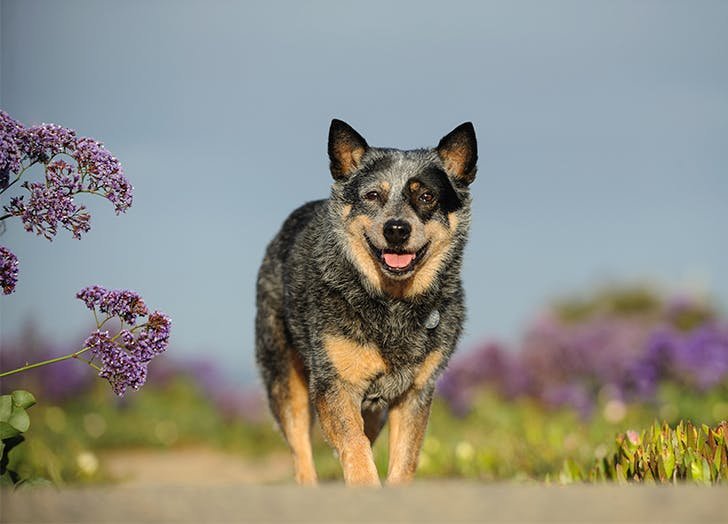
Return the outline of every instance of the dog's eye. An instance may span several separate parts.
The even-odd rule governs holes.
[[[435,199],[435,198],[434,194],[428,191],[426,191],[419,196],[419,200],[424,203],[428,204],[432,203]]]
[[[375,191],[368,191],[364,196],[365,199],[371,201],[379,200],[380,196],[379,192]]]

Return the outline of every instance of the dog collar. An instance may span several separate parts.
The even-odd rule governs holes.
[[[440,314],[438,309],[433,309],[430,313],[426,320],[424,326],[425,324],[426,329],[432,330],[438,326],[440,321]]]

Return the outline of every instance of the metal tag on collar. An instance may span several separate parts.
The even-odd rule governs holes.
[[[440,319],[440,314],[438,309],[433,309],[427,318],[424,324],[426,328],[431,330],[435,328],[439,325]]]

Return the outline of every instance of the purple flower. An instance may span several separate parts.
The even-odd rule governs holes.
[[[124,175],[123,169],[119,161],[100,143],[90,138],[80,138],[76,144],[76,148],[72,155],[78,164],[78,170],[84,175],[89,177],[87,188],[90,191],[100,191],[114,206],[117,214],[126,211],[132,204],[133,188]]]
[[[139,335],[133,348],[133,352],[140,361],[146,362],[150,361],[153,357],[165,351],[169,343],[171,322],[169,318],[161,312],[155,311],[148,318],[146,325],[140,331]]]
[[[676,382],[704,390],[728,380],[728,329],[710,321],[702,326],[686,333],[671,327],[663,326],[655,330],[649,341],[646,354],[641,364],[644,368],[651,368],[654,373],[671,379]]]
[[[165,351],[169,343],[171,320],[163,313],[155,311],[149,315],[145,323],[131,329],[122,329],[114,336],[110,336],[108,331],[95,330],[87,339],[84,346],[90,350],[94,360],[99,359],[101,366],[99,376],[107,379],[117,395],[122,396],[127,388],[138,389],[145,383],[148,363],[157,355]],[[77,295],[91,310],[97,308],[111,317],[116,316],[124,319],[128,324],[134,324],[140,315],[147,315],[147,308],[139,295],[129,290],[108,290],[99,286],[90,286],[81,290]]]
[[[23,156],[20,140],[20,137],[24,129],[22,125],[11,117],[4,111],[0,111],[0,189],[4,189],[8,184],[10,172],[18,172]]]
[[[26,155],[34,162],[48,163],[53,157],[61,153],[67,154],[75,148],[76,138],[76,134],[73,130],[54,124],[48,124],[44,123],[39,125],[33,126],[25,129],[20,138],[22,147]]]
[[[5,295],[9,294],[13,292],[16,286],[18,271],[18,261],[16,256],[6,248],[0,245],[0,288],[1,286]]]
[[[598,402],[605,401],[607,391],[610,397],[626,401],[635,399],[652,400],[660,383],[667,381],[689,388],[702,390],[728,383],[728,326],[715,321],[716,314],[707,302],[683,298],[672,300],[647,310],[624,306],[596,307],[587,302],[589,314],[574,318],[548,312],[541,314],[531,326],[517,352],[490,343],[454,359],[438,385],[440,391],[456,413],[467,413],[479,388],[489,387],[507,398],[527,396],[552,406],[570,406],[586,416]]]
[[[146,382],[147,370],[146,364],[139,361],[130,354],[115,340],[109,336],[109,332],[96,330],[86,340],[84,345],[89,348],[94,358],[98,358],[101,363],[101,370],[99,376],[108,380],[117,395],[123,396],[127,388],[138,389]]]
[[[92,193],[107,199],[113,204],[117,214],[124,212],[132,205],[133,188],[125,176],[121,164],[100,142],[88,137],[77,137],[75,131],[55,124],[42,124],[25,128],[6,113],[0,111],[0,190],[8,188],[11,172],[21,173],[23,159],[29,161],[26,167],[36,163],[45,164],[45,179],[40,182],[26,182],[21,185],[29,194],[16,196],[3,208],[6,213],[21,218],[25,228],[50,240],[57,234],[59,226],[68,230],[77,238],[90,229],[90,215],[83,206],[74,203],[74,196],[80,192]],[[59,154],[66,158],[58,158]]]
[[[82,189],[80,176],[72,171],[72,167],[61,159],[48,165],[46,169],[46,183],[33,183],[25,182],[21,185],[30,192],[27,203],[23,196],[12,198],[9,206],[5,206],[5,210],[11,214],[20,217],[26,230],[41,235],[50,240],[56,235],[59,225],[71,232],[75,238],[81,239],[81,234],[90,230],[90,215],[82,205],[76,205],[72,197]]]
[[[148,310],[143,300],[138,293],[127,290],[108,290],[100,286],[89,286],[81,290],[77,293],[76,297],[83,301],[89,309],[98,308],[100,312],[105,313],[110,317],[118,316],[130,325],[134,325],[138,316],[148,315]],[[158,322],[155,317],[153,322]],[[149,321],[152,321],[153,314]]]

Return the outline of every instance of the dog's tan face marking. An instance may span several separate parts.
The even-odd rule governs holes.
[[[424,226],[425,232],[425,236],[429,239],[430,245],[425,260],[416,268],[412,277],[407,281],[408,283],[404,296],[409,297],[416,296],[428,290],[442,267],[443,262],[449,251],[451,244],[453,231],[437,221],[430,221]]]
[[[375,261],[364,237],[366,230],[371,227],[371,219],[364,215],[359,215],[350,221],[347,228],[348,244],[350,254],[352,261],[374,289],[378,291],[382,291],[382,276],[377,261]]]
[[[371,251],[364,236],[372,227],[373,221],[365,215],[359,215],[351,220],[347,229],[349,240],[350,252],[354,262],[374,289],[388,294],[395,297],[413,297],[426,291],[429,287],[441,269],[443,261],[448,253],[452,240],[452,236],[457,228],[459,220],[454,212],[448,215],[449,228],[436,221],[430,221],[422,226],[423,236],[430,245],[422,263],[415,268],[413,275],[405,280],[393,280],[386,275]]]
[[[430,353],[421,364],[414,377],[413,383],[416,388],[420,389],[424,387],[438,368],[442,360],[443,356],[442,352],[438,350]]]
[[[362,345],[345,337],[330,335],[325,335],[323,341],[323,346],[334,368],[341,379],[358,390],[363,390],[371,379],[376,375],[386,370],[386,365],[378,349],[372,345]]]
[[[454,213],[449,213],[447,217],[450,228],[451,233],[455,233],[460,222],[458,216]]]
[[[347,204],[343,206],[342,211],[342,216],[344,219],[348,218],[349,214],[350,214],[352,209],[352,205],[351,204]]]

